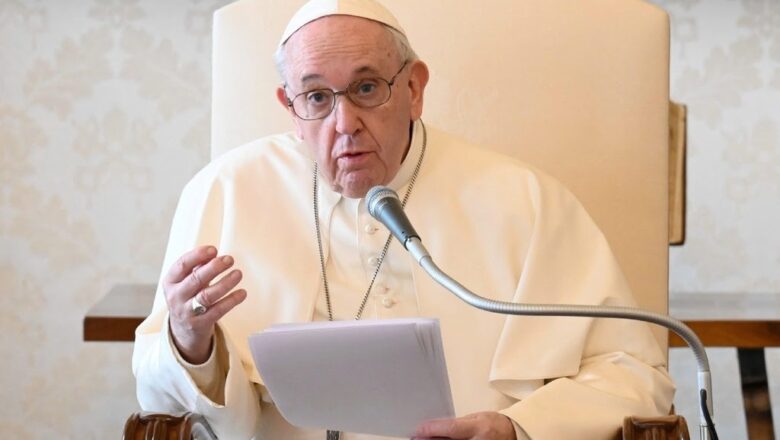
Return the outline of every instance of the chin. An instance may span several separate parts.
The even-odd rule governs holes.
[[[355,199],[363,198],[371,187],[368,187],[364,189],[349,189],[345,188],[341,193],[344,197]]]
[[[341,193],[342,196],[350,198],[363,198],[371,188],[377,185],[381,185],[383,181],[382,176],[378,176],[376,172],[371,172],[368,170],[361,170],[354,172],[345,173],[335,178],[333,188],[337,191]]]

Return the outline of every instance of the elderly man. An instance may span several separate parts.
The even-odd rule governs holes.
[[[290,111],[298,133],[270,136],[234,150],[208,165],[185,187],[175,216],[158,291],[151,314],[138,329],[133,360],[140,404],[145,410],[202,412],[221,438],[324,439],[327,433],[291,427],[278,413],[254,367],[246,337],[275,323],[320,320],[430,316],[440,319],[457,419],[426,422],[415,435],[420,438],[485,439],[594,439],[614,437],[625,415],[662,415],[669,411],[674,389],[664,369],[664,357],[646,325],[627,321],[568,318],[505,317],[477,311],[453,297],[423,274],[410,257],[367,215],[363,197],[373,185],[388,185],[402,195],[408,214],[440,265],[477,292],[499,300],[534,303],[632,304],[631,294],[601,233],[573,196],[551,178],[516,161],[469,146],[421,122],[428,68],[412,51],[400,25],[388,11],[372,0],[311,0],[292,18],[275,57],[284,82],[277,92],[278,101]],[[376,438],[343,432],[343,439]]]

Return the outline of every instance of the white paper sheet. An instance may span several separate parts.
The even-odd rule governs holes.
[[[410,319],[324,322],[278,325],[249,337],[249,343],[257,368],[273,400],[286,420],[295,426],[409,438],[420,423],[428,419],[454,417],[454,410],[443,350],[438,320],[416,318]]]

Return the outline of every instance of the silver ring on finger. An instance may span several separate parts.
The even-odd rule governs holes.
[[[198,316],[204,314],[208,309],[206,305],[202,304],[199,300],[200,293],[204,292],[202,290],[201,292],[193,297],[191,303],[192,311],[194,315]]]

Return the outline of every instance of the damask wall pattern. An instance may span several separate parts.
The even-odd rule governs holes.
[[[780,233],[776,227],[780,222],[780,73],[780,2],[769,0],[657,0],[653,2],[669,11],[672,23],[671,98],[688,105],[688,225],[686,245],[671,250],[670,287],[675,292],[753,292],[780,294]]]
[[[192,174],[208,161],[211,13],[230,0],[65,0],[0,0],[0,335],[0,396],[5,404],[0,412],[0,438],[116,438],[128,413],[137,409],[130,366],[131,344],[82,343],[81,320],[88,308],[116,282],[150,282],[158,277],[170,221],[179,191]],[[780,238],[774,225],[780,224],[780,36],[780,3],[772,0],[657,0],[672,16],[672,98],[689,105],[688,233],[686,246],[672,250],[671,285],[674,291],[780,291]]]
[[[777,228],[780,218],[780,2],[773,0],[651,0],[669,12],[671,19],[671,97],[688,106],[688,140],[687,237],[685,245],[670,250],[670,290],[680,294],[691,292],[780,294],[780,233]],[[736,352],[732,349],[711,349],[710,353],[713,369],[715,412],[722,438],[747,439],[741,399],[733,398],[740,393]],[[695,387],[690,379],[695,363],[688,350],[673,350],[670,355],[671,372],[679,385],[675,406],[690,422],[696,420]],[[780,436],[780,380],[780,349],[767,351],[767,363],[776,436]]]
[[[0,335],[0,391],[4,404],[0,414],[0,437],[19,439],[46,438],[119,438],[126,415],[137,409],[130,363],[132,344],[82,343],[81,320],[88,309],[113,284],[123,282],[153,282],[158,276],[173,210],[181,187],[209,159],[211,14],[228,0],[82,0],[78,1],[0,0]]]

